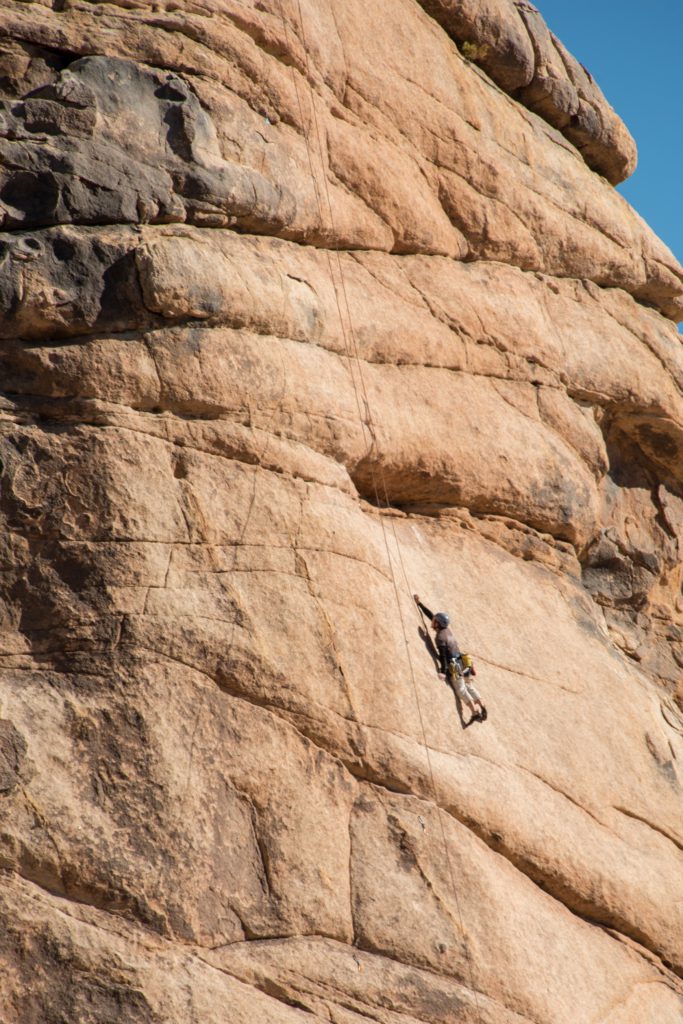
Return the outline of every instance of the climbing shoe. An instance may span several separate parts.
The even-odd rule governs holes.
[[[487,709],[483,706],[482,709],[478,716],[479,718],[482,722],[486,721],[486,720],[488,716]]]

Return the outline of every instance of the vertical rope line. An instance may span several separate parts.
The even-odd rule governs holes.
[[[324,227],[323,208],[323,203],[319,186],[313,163],[306,118],[296,77],[296,68],[292,65],[292,79],[297,100],[311,178],[316,198],[321,227]],[[327,245],[324,249],[327,260],[330,279],[334,292],[339,314],[342,337],[354,390],[362,434],[365,442],[366,430],[366,425],[358,392],[353,379],[353,366],[349,354],[349,348],[346,330],[338,300],[337,289],[332,264],[331,253]],[[321,169],[325,181],[322,153],[322,148],[319,135],[317,115],[313,98],[311,96],[311,110],[319,145]],[[287,43],[291,43],[286,19],[283,11],[282,0],[277,0],[280,12],[280,19],[282,23]],[[304,43],[306,68],[308,77],[310,77],[308,56]],[[303,22],[300,5],[299,16],[303,33]],[[334,234],[334,225],[330,217],[331,230]],[[330,206],[329,193],[328,195],[328,207]]]
[[[401,607],[399,590],[385,528],[384,519],[380,512],[380,521],[403,637],[434,801],[459,921],[465,955],[468,964],[471,990],[474,998],[477,1015],[481,1020],[478,992],[474,984],[472,960],[465,932],[455,878],[442,817],[443,810],[439,805],[432,763],[405,622]],[[376,437],[369,399],[362,370],[361,360],[352,320],[340,253],[337,249],[338,269],[352,344],[349,343],[336,282],[332,271],[331,254],[327,250],[328,262],[342,333],[347,354],[352,350],[356,361],[367,412],[368,424],[372,445],[376,445]],[[313,92],[301,0],[296,0],[306,67],[306,76],[311,88],[311,111],[317,139],[331,231],[334,237],[334,220],[327,176],[325,172],[322,141]],[[317,199],[322,227],[323,213],[319,190],[315,180],[309,139],[296,77],[296,69],[292,68],[294,85],[300,112],[310,167]],[[402,573],[410,595],[409,583],[395,525],[392,521],[392,529]],[[351,369],[351,377],[354,388],[363,434],[365,438],[364,422],[358,389]],[[373,462],[369,460],[370,473],[377,503],[381,505]],[[383,468],[378,462],[386,506],[390,505]],[[287,41],[289,37],[281,0],[279,0],[280,15]]]

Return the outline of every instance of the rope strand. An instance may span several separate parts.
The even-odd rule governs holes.
[[[434,773],[415,673],[410,648],[406,624],[401,606],[400,593],[386,531],[384,516],[380,514],[380,523],[400,621],[434,803],[436,808],[450,881],[455,901],[465,954],[469,970],[470,987],[474,997],[477,1015],[481,1019],[478,992],[474,984],[473,965],[465,930],[442,814],[446,813],[439,804]],[[327,249],[327,257],[334,294],[364,439],[366,435],[366,426],[371,438],[368,454],[377,446],[376,433],[358,345],[353,325],[340,251],[336,251],[339,277],[349,330],[347,334],[339,293],[332,268],[331,252]],[[335,235],[334,220],[329,187],[324,168],[322,139],[315,104],[301,0],[296,0],[305,58],[306,75],[311,91],[311,110],[318,146],[331,234]],[[308,133],[294,67],[292,67],[294,85],[299,107],[311,174],[319,210],[321,226],[324,226],[321,192],[315,177]],[[409,595],[412,595],[394,519],[391,526],[401,571]],[[382,506],[373,459],[368,461],[373,489],[378,507]],[[385,474],[378,458],[378,465],[385,507],[390,507]],[[360,393],[352,370],[352,358],[356,361],[361,391],[367,413],[367,425],[363,416]],[[279,0],[280,14],[287,42],[289,38],[281,0]]]

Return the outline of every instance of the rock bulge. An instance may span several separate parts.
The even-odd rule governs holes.
[[[525,0],[420,0],[423,7],[438,21],[457,43],[464,56],[483,68],[496,84],[560,131],[580,152],[589,166],[615,185],[633,174],[637,157],[635,144],[628,131],[608,103],[588,70],[575,59],[549,30],[537,8]]]
[[[677,1024],[683,1011],[683,690],[683,352],[675,323],[683,314],[683,269],[611,186],[634,168],[634,144],[591,78],[550,34],[531,3],[297,0],[23,4],[2,0],[0,128],[1,482],[0,898],[7,927],[0,938],[6,1020],[304,1022]],[[451,613],[460,645],[474,653],[490,720],[470,727],[436,669],[411,592]]]

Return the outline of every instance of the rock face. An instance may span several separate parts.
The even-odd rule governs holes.
[[[0,170],[2,688],[0,692],[0,956],[3,1022],[379,1022],[383,1024],[679,1024],[683,1016],[683,351],[674,321],[683,318],[683,269],[612,187],[634,164],[628,132],[529,3],[293,0],[27,4],[2,0]],[[412,592],[452,615],[461,645],[475,654],[489,721],[471,725],[437,670]]]
[[[484,69],[494,82],[563,133],[581,153],[589,166],[615,184],[629,177],[636,167],[636,146],[628,131],[607,102],[591,75],[549,30],[537,8],[526,0],[420,0],[421,4],[446,30],[458,44],[463,54]]]

